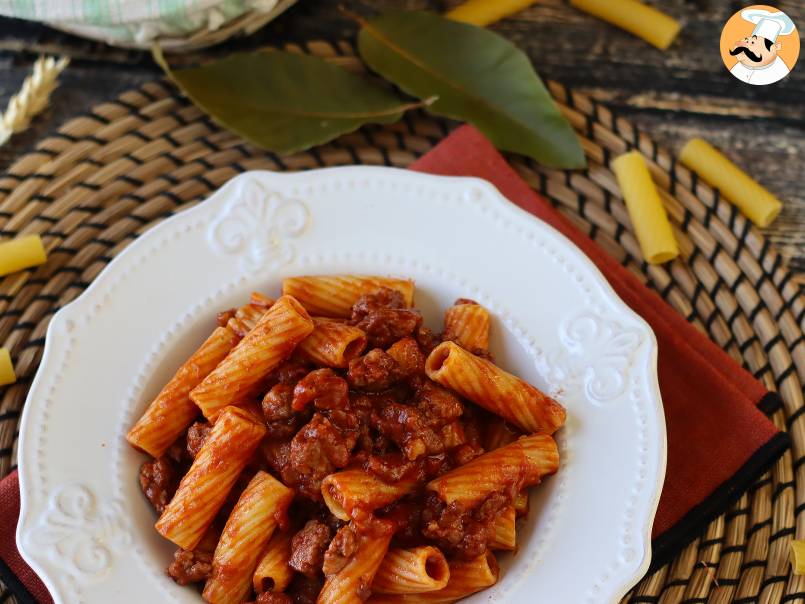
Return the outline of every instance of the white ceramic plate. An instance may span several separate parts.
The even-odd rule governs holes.
[[[557,434],[563,458],[559,473],[532,491],[531,513],[518,533],[519,553],[503,558],[501,582],[467,601],[543,602],[576,604],[616,602],[646,571],[650,556],[650,530],[665,470],[665,431],[656,371],[656,341],[649,327],[621,302],[593,265],[564,237],[504,199],[491,184],[478,179],[437,177],[388,168],[348,167],[289,174],[254,172],[237,177],[200,205],[169,219],[136,240],[100,274],[80,298],[57,313],[49,326],[44,357],[23,412],[19,456],[22,508],[17,537],[20,552],[51,590],[56,603],[201,602],[197,592],[174,584],[163,572],[175,548],[153,531],[154,513],[138,489],[138,467],[144,458],[125,444],[124,434],[177,367],[210,332],[216,311],[241,304],[253,289],[276,295],[284,276],[323,273],[368,273],[410,276],[417,282],[416,302],[430,325],[439,326],[443,310],[457,297],[472,297],[494,312],[492,350],[501,365],[555,395],[568,408],[568,424]]]

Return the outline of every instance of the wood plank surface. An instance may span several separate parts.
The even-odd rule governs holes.
[[[755,87],[739,83],[724,68],[717,49],[724,21],[747,2],[707,0],[655,0],[651,2],[685,23],[680,37],[670,50],[663,53],[630,35],[578,11],[562,0],[539,0],[534,6],[493,26],[527,52],[540,74],[603,100],[619,114],[631,120],[661,144],[676,152],[689,137],[702,136],[713,142],[784,201],[784,212],[766,232],[802,280],[805,273],[805,181],[803,162],[805,155],[805,59],[785,80],[773,86]],[[0,149],[0,170],[65,120],[114,95],[161,75],[147,53],[114,48],[82,39],[36,24],[0,17],[0,102],[3,106],[20,85],[37,54],[67,54],[73,60],[53,98],[52,105],[28,130]],[[256,34],[180,59],[188,62],[276,43],[322,38],[335,39],[353,37],[357,26],[338,10],[344,0],[300,0],[296,6]],[[366,15],[394,8],[444,10],[458,2],[451,0],[351,0],[346,3],[352,11]],[[777,1],[777,5],[805,29],[805,4],[799,0]]]

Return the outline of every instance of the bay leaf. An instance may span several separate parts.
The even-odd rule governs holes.
[[[198,67],[176,70],[171,70],[159,49],[153,51],[154,58],[166,73],[195,104],[222,125],[257,145],[278,153],[285,154],[306,149],[352,131],[367,123],[390,123],[398,120],[406,110],[424,104],[405,102],[393,91],[373,83],[366,78],[312,56],[275,50],[236,54]]]
[[[571,126],[563,117],[525,54],[505,39],[494,32],[422,11],[393,11],[368,21],[358,18],[362,26],[358,38],[359,53],[370,68],[408,93],[421,99],[437,97],[427,111],[472,123],[499,148],[529,156],[546,166],[558,168],[582,168],[587,164],[580,143]]]

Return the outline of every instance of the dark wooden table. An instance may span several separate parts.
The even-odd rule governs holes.
[[[727,17],[750,2],[719,0],[656,0],[652,3],[685,22],[682,34],[672,48],[664,54],[636,38],[573,9],[562,0],[542,0],[529,9],[493,27],[527,52],[541,75],[594,95],[645,130],[657,141],[675,151],[691,136],[702,136],[726,150],[735,161],[785,201],[784,211],[767,232],[804,282],[805,270],[805,83],[805,60],[781,83],[763,88],[741,84],[724,69],[718,50],[721,29]],[[161,75],[147,53],[117,49],[67,35],[40,25],[9,19],[0,19],[0,101],[3,107],[21,83],[39,53],[69,55],[73,60],[52,100],[52,107],[28,130],[0,149],[0,169],[5,168],[39,139],[74,114]],[[232,41],[191,58],[223,54],[281,42],[320,38],[334,39],[354,36],[356,25],[339,12],[338,4],[346,4],[354,11],[366,15],[396,7],[442,10],[458,3],[454,0],[301,0],[295,7],[252,37]],[[805,4],[800,0],[778,0],[776,4],[805,30]]]

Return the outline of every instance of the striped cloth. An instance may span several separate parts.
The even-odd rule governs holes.
[[[0,0],[0,15],[44,22],[55,27],[93,38],[101,39],[113,44],[145,44],[158,37],[186,35],[203,29],[216,30],[224,24],[248,12],[277,14],[292,4],[294,0]]]

